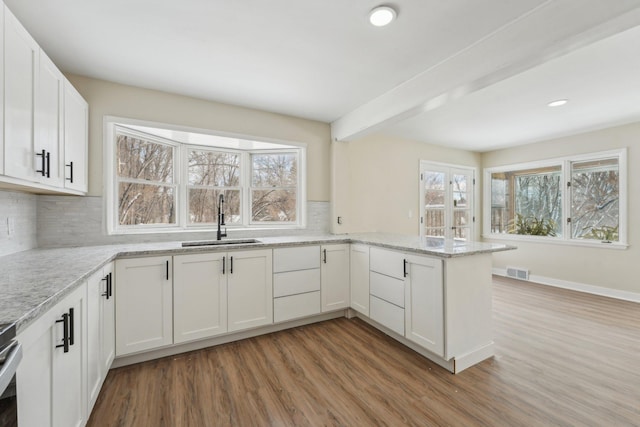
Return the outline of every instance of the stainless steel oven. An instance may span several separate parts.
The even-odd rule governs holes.
[[[17,426],[17,409],[16,386],[16,372],[22,356],[22,349],[20,343],[15,339],[16,333],[14,324],[8,325],[0,325],[0,427],[13,427]]]

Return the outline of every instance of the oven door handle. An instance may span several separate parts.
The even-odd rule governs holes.
[[[0,396],[4,391],[12,380],[17,370],[19,364],[22,358],[22,345],[17,341],[11,344],[2,352],[6,354],[4,362],[1,367],[0,372]]]

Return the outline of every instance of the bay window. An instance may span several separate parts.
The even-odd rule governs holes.
[[[217,229],[217,211],[220,195],[224,196],[225,223],[229,230],[254,227],[301,228],[305,226],[305,146],[299,145],[261,141],[148,126],[134,120],[109,118],[105,123],[105,191],[107,215],[107,231],[111,234],[172,231],[203,231]]]

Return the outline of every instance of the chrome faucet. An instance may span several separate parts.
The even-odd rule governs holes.
[[[222,225],[226,225],[224,219],[224,215],[223,211],[224,205],[224,198],[223,194],[220,194],[219,198],[217,218],[217,240],[221,240],[222,238],[227,236],[226,227],[224,233],[220,230]]]

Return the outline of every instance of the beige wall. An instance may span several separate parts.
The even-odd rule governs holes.
[[[376,134],[358,140],[347,142],[336,142],[332,143],[333,173],[332,180],[333,224],[333,231],[337,233],[375,231],[408,234],[418,234],[420,230],[419,219],[419,164],[421,160],[475,167],[480,172],[480,155],[472,152],[431,145],[425,143]],[[339,226],[335,223],[337,215],[343,217],[343,225]],[[475,232],[479,238],[479,226]],[[477,203],[477,213],[481,212]],[[411,210],[413,218],[408,218]]]
[[[245,135],[307,144],[307,197],[309,201],[329,201],[330,191],[330,126],[326,123],[319,122],[212,102],[156,91],[143,89],[69,74],[67,77],[88,102],[90,110],[89,125],[89,194],[95,196],[102,195],[103,170],[102,159],[103,117],[107,115],[179,125]]]
[[[636,167],[640,162],[640,123],[637,123],[534,144],[486,153],[482,157],[483,167],[490,167],[570,155],[603,151],[628,147],[628,242],[631,246],[626,250],[603,249],[547,244],[517,242],[518,250],[494,254],[494,267],[504,269],[507,265],[529,269],[531,275],[631,292],[640,293],[639,267],[640,249],[637,245],[640,238],[640,229],[637,222],[640,212],[640,168]]]

